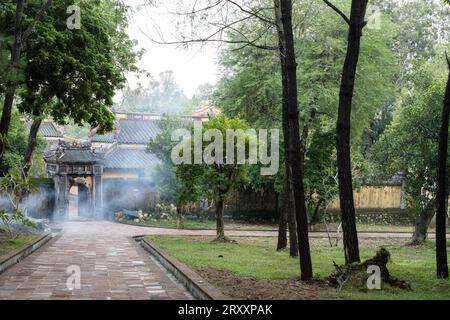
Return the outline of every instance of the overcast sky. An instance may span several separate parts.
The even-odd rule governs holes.
[[[196,46],[188,50],[172,45],[159,45],[150,40],[147,35],[151,35],[154,39],[158,32],[158,27],[164,35],[165,40],[170,39],[176,31],[172,22],[173,16],[168,13],[171,9],[169,6],[173,4],[172,0],[165,0],[164,4],[157,8],[148,6],[134,13],[129,25],[129,34],[132,39],[136,39],[139,43],[139,47],[143,48],[147,51],[139,63],[139,67],[149,72],[155,77],[162,71],[169,70],[173,70],[176,81],[185,94],[189,97],[193,94],[198,86],[207,82],[214,84],[217,80],[217,49],[211,45],[203,48]],[[145,84],[145,79],[138,80],[131,75],[127,77],[131,86],[135,86],[139,81]],[[134,7],[134,8],[144,0],[124,0],[125,3]]]

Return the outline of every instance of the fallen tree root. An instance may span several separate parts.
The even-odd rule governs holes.
[[[387,264],[390,259],[390,254],[388,250],[384,248],[381,248],[374,257],[361,263],[356,263],[345,265],[338,265],[333,261],[336,270],[333,274],[326,278],[328,284],[339,289],[340,290],[346,283],[350,283],[355,286],[362,286],[366,288],[367,280],[370,275],[367,272],[369,266],[378,266],[380,270],[381,281],[390,285],[390,286],[408,290],[412,288],[409,283],[405,281],[392,276],[387,268]]]
[[[217,236],[216,238],[211,241],[211,243],[230,243],[237,244],[237,241],[227,238],[229,237],[221,236]]]

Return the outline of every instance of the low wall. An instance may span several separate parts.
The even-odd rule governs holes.
[[[354,203],[356,209],[374,209],[378,208],[389,209],[398,209],[402,208],[402,203],[403,199],[402,192],[402,185],[386,185],[384,186],[364,186],[354,191]],[[335,201],[330,204],[329,209],[339,209],[340,206],[338,197]]]
[[[416,221],[417,216],[416,212],[410,209],[395,209],[373,208],[369,209],[356,209],[356,223],[373,224],[379,224],[402,225],[414,225]],[[329,209],[327,213],[327,217],[330,222],[340,222],[340,211],[337,209]]]

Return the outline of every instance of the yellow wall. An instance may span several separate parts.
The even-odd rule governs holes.
[[[401,208],[401,186],[365,186],[354,192],[355,209],[384,208],[388,209],[393,208]],[[339,200],[338,198],[328,207],[331,209],[339,209]]]
[[[117,172],[109,171],[105,170],[102,176],[103,179],[108,179],[108,178],[112,179],[115,178],[115,179],[119,178],[124,179],[138,179],[139,177],[138,173],[124,172]]]

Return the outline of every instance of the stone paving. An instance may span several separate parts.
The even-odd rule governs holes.
[[[18,264],[9,269],[0,275],[0,299],[84,299],[101,299],[105,300],[128,299],[138,300],[157,299],[192,299],[191,295],[130,237],[140,234],[141,230],[128,226],[105,222],[92,222],[71,222],[64,225],[64,231],[60,235]],[[79,290],[75,287],[78,279],[67,270],[72,265],[75,271],[78,266],[81,273]],[[67,283],[69,278],[69,288]]]

